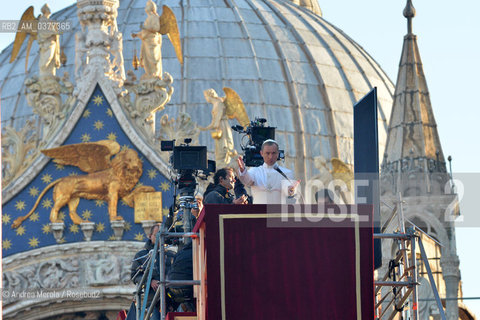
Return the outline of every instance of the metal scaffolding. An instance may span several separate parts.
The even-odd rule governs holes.
[[[167,231],[167,230],[163,222],[158,233],[157,232],[154,248],[149,252],[146,260],[140,269],[144,272],[143,276],[140,282],[137,284],[135,292],[136,308],[136,320],[145,320],[149,319],[157,302],[160,300],[160,310],[161,320],[165,320],[166,316],[166,288],[182,285],[200,285],[202,281],[186,280],[167,280],[165,273],[166,269],[165,248],[165,240],[168,238],[180,238],[189,239],[198,237],[198,233],[186,232],[181,233],[179,232],[172,233]],[[154,266],[155,260],[157,260],[160,276],[159,285],[155,293],[154,297],[147,310],[147,305],[148,293],[151,283]]]
[[[403,208],[403,201],[400,192],[394,209],[383,203],[393,211],[382,228],[382,233],[378,233],[374,234],[374,238],[381,239],[393,239],[398,245],[399,249],[395,258],[391,260],[387,271],[380,280],[375,281],[375,319],[382,320],[386,319],[393,320],[398,313],[402,313],[402,319],[406,319],[419,320],[418,312],[417,277],[417,243],[420,250],[420,256],[426,268],[429,279],[442,320],[446,320],[445,314],[443,308],[428,260],[420,235],[423,234],[440,245],[437,241],[428,235],[413,223],[404,217]],[[398,223],[398,227],[394,233],[384,233],[396,216]],[[384,287],[391,288],[386,293],[381,291]],[[407,228],[404,226],[407,221],[411,225]]]
[[[441,246],[437,241],[429,236],[412,222],[404,217],[402,196],[399,193],[397,202],[394,208],[389,207],[392,211],[391,215],[382,228],[380,233],[375,233],[373,238],[382,239],[391,239],[397,243],[399,249],[394,259],[390,261],[388,269],[382,277],[375,281],[375,319],[382,320],[393,320],[400,312],[403,319],[419,320],[418,312],[417,277],[417,254],[418,252],[425,266],[441,319],[446,320],[443,308],[423,244],[420,236],[423,234]],[[137,284],[135,293],[136,303],[136,320],[148,320],[157,302],[160,301],[161,320],[166,320],[166,288],[181,285],[201,285],[201,281],[187,280],[167,280],[165,273],[166,266],[165,251],[165,239],[170,238],[179,238],[190,239],[198,237],[198,233],[186,232],[181,233],[177,232],[173,233],[167,230],[163,222],[156,236],[154,248],[148,253],[147,258],[141,268],[144,273],[141,281]],[[147,310],[148,291],[150,287],[154,265],[157,260],[160,274],[159,286],[155,293],[154,297]],[[395,218],[399,221],[396,230],[392,233],[384,233]],[[390,288],[387,291],[381,288]]]

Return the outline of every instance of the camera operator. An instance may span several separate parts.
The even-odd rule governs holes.
[[[134,283],[138,284],[141,280],[145,271],[144,271],[147,266],[143,266],[143,265],[147,259],[149,252],[154,249],[156,239],[156,235],[160,229],[160,224],[155,224],[150,230],[149,235],[144,248],[136,254],[133,260],[131,271],[131,278]],[[156,291],[159,285],[160,273],[158,267],[158,254],[155,254],[155,260],[151,283],[149,290],[144,290],[144,295],[148,293],[147,304],[147,311],[152,301]],[[160,306],[159,301],[153,310],[150,320],[160,320],[160,311],[159,313]]]
[[[293,172],[285,167],[278,166],[277,162],[279,154],[279,145],[275,140],[267,139],[262,144],[260,153],[264,161],[263,165],[258,167],[253,167],[247,170],[241,156],[237,160],[239,168],[239,178],[245,185],[251,187],[253,199],[253,203],[258,204],[278,204],[282,203],[282,197],[288,197],[287,202],[294,202],[294,195],[299,182],[294,180]],[[288,186],[285,191],[281,188],[286,182]]]
[[[243,193],[236,198],[229,191],[235,189],[235,179],[234,169],[229,167],[225,167],[217,171],[214,176],[214,183],[209,185],[206,190],[204,194],[204,204],[247,204],[248,198],[246,194],[237,190],[237,193]]]

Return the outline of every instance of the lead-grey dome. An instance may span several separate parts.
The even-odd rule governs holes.
[[[160,6],[165,4],[172,8],[178,20],[184,56],[184,65],[180,67],[170,41],[165,40],[163,47],[163,69],[173,75],[175,91],[172,99],[163,112],[175,117],[181,112],[188,112],[199,125],[204,126],[210,122],[210,106],[204,101],[203,90],[213,87],[220,95],[222,87],[227,86],[237,91],[245,104],[250,118],[265,117],[270,125],[277,127],[276,137],[286,152],[287,166],[292,167],[300,178],[311,177],[317,173],[313,159],[322,154],[326,159],[337,157],[348,163],[353,164],[353,104],[374,87],[378,87],[380,156],[384,149],[387,125],[392,105],[393,85],[383,70],[362,48],[340,30],[319,16],[289,1],[275,0],[205,0],[175,1],[169,0],[156,3]],[[25,43],[19,58],[13,64],[8,63],[13,45],[6,48],[0,55],[0,83],[2,103],[2,126],[12,126],[18,130],[30,119],[37,119],[25,100],[24,85]],[[117,19],[119,30],[123,33],[125,66],[130,71],[134,49],[140,50],[140,41],[131,38],[131,33],[139,31],[140,25],[145,19],[145,0],[121,1]],[[74,30],[61,36],[61,45],[68,58],[67,65],[56,72],[61,76],[64,71],[74,74],[75,41],[74,33],[80,30],[75,4],[51,16],[56,20],[70,20]],[[29,63],[29,74],[38,73],[37,43],[32,48]],[[213,150],[213,142],[208,132],[200,134],[200,144],[207,144]],[[135,72],[138,78],[144,72],[140,69]]]

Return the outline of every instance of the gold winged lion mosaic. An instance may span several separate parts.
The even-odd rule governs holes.
[[[68,204],[70,217],[73,223],[78,224],[85,222],[76,212],[80,199],[102,200],[107,201],[110,221],[124,219],[117,215],[117,204],[119,199],[123,199],[129,206],[133,206],[134,195],[141,192],[153,192],[155,188],[148,186],[140,186],[134,189],[143,173],[142,163],[136,151],[132,149],[126,148],[121,150],[120,145],[116,142],[108,140],[68,145],[50,149],[42,150],[44,154],[54,159],[53,161],[59,164],[76,166],[88,174],[63,177],[51,183],[42,191],[32,209],[27,215],[18,218],[12,223],[12,228],[16,228],[33,213],[42,198],[49,189],[53,187],[53,205],[50,215],[50,221],[54,223],[63,222],[59,217],[59,209]]]

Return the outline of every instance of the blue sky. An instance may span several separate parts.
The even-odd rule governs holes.
[[[413,20],[413,31],[418,37],[418,43],[437,124],[445,157],[453,156],[453,175],[463,173],[471,175],[480,173],[480,101],[475,96],[478,90],[478,82],[477,78],[480,73],[480,20],[478,16],[480,9],[480,0],[459,0],[455,2],[443,0],[413,0],[417,15]],[[407,30],[406,20],[402,13],[407,0],[370,0],[366,1],[350,0],[319,0],[324,18],[342,30],[365,49],[380,65],[394,82],[396,81],[399,60],[404,36]],[[477,244],[480,240],[480,223],[475,223],[457,228],[457,249],[460,257],[464,297],[480,297],[480,278],[477,274],[476,266],[480,261]],[[46,0],[17,0],[4,2],[0,11],[0,20],[17,20],[29,5],[34,5],[36,15]],[[53,13],[75,1],[56,0],[48,2]],[[479,215],[476,206],[461,205],[462,214],[467,218]],[[0,49],[5,48],[14,38],[14,34],[0,32]],[[464,303],[480,316],[480,300],[468,300]],[[474,181],[472,193],[480,190],[479,183]]]

